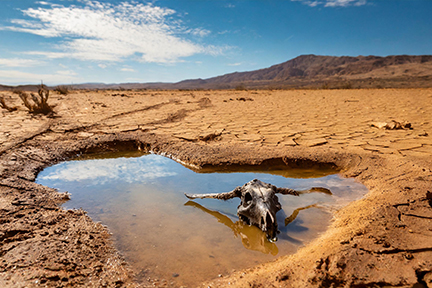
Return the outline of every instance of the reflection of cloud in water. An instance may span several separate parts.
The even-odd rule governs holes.
[[[54,181],[58,180],[65,181],[80,181],[91,180],[93,185],[104,184],[111,181],[121,181],[129,183],[136,182],[145,182],[153,179],[177,175],[176,171],[171,171],[167,166],[166,161],[173,161],[160,157],[153,157],[148,156],[137,158],[123,158],[98,160],[76,161],[67,162],[57,165],[56,170],[46,169],[47,174],[40,175],[38,179]]]
[[[323,208],[327,208],[331,210],[339,208],[355,200],[359,199],[365,195],[368,191],[366,187],[360,183],[355,181],[354,179],[340,178],[336,175],[335,175],[314,179],[308,179],[308,187],[304,187],[307,189],[313,186],[316,187],[324,187],[330,189],[332,193],[331,197],[333,201],[324,201],[327,203],[319,203],[319,207]]]

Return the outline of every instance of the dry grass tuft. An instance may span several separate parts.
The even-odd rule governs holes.
[[[52,107],[47,103],[49,95],[49,90],[47,89],[43,86],[42,85],[38,91],[38,95],[33,94],[35,93],[30,93],[30,96],[28,93],[18,90],[19,91],[14,91],[14,93],[19,95],[19,96],[23,102],[24,105],[28,108],[30,113],[47,115],[53,113],[53,107]]]
[[[53,90],[56,91],[58,94],[63,95],[68,95],[70,91],[69,87],[65,86],[58,86]]]
[[[248,90],[246,86],[244,84],[240,84],[236,86],[235,89],[237,91],[246,91]]]

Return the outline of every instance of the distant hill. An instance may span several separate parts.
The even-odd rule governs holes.
[[[15,90],[30,91],[38,91],[39,87],[39,85],[24,85],[14,86],[0,85],[0,91],[11,91]]]
[[[237,72],[207,79],[188,80],[173,84],[178,88],[198,87],[205,88],[234,88],[238,86],[253,87],[318,87],[325,86],[337,88],[338,85],[342,87],[354,86],[363,87],[432,87],[432,55],[416,56],[403,55],[382,57],[374,56],[342,57],[307,55],[303,55],[286,62],[263,69],[247,72]]]
[[[237,72],[206,79],[190,79],[175,83],[126,83],[114,84],[92,83],[71,85],[77,89],[210,89],[275,88],[385,88],[432,87],[432,55],[414,56],[402,55],[382,57],[376,56],[364,56],[352,57],[346,56],[338,57],[330,56],[302,55],[286,62],[263,69],[246,72]],[[16,87],[0,85],[0,90],[10,90]],[[23,90],[37,86],[19,86],[18,88]]]

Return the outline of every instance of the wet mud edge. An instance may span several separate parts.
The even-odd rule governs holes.
[[[142,287],[155,285],[151,279],[138,284],[137,277],[113,246],[108,229],[99,223],[94,223],[83,210],[66,211],[60,208],[61,203],[68,199],[68,195],[35,183],[36,176],[45,167],[71,159],[82,153],[90,153],[139,149],[168,156],[195,167],[234,165],[284,164],[288,167],[308,168],[318,166],[338,168],[344,177],[353,177],[367,186],[370,191],[365,197],[335,212],[334,220],[326,233],[293,255],[280,257],[277,261],[260,265],[251,269],[235,272],[204,284],[204,287],[284,287],[395,286],[432,285],[432,177],[430,159],[421,160],[397,155],[384,157],[364,152],[348,153],[321,147],[304,148],[292,147],[288,149],[241,145],[222,145],[190,142],[168,136],[156,135],[140,131],[108,134],[95,134],[87,138],[78,137],[78,132],[55,133],[47,130],[0,153],[0,242],[0,287],[36,287],[41,284],[51,286],[120,287]]]

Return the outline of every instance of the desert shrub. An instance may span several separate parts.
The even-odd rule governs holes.
[[[243,84],[239,84],[241,85],[237,85],[235,88],[236,91],[246,91],[247,89],[245,85]]]
[[[353,87],[351,83],[350,82],[346,82],[344,83],[340,86],[342,90],[343,89],[353,89]]]
[[[55,91],[59,94],[64,95],[68,95],[70,91],[69,92],[69,87],[65,86],[58,86],[53,90]]]
[[[330,89],[330,87],[329,83],[325,82],[327,83],[323,83],[320,89]]]
[[[354,88],[351,82],[347,81],[343,82],[332,82],[331,84],[327,82],[323,83],[320,88],[321,89],[326,89],[324,90],[331,89],[352,89]]]
[[[18,110],[17,109],[17,107],[11,107],[7,105],[3,97],[0,97],[0,107],[4,109],[5,109],[10,112]]]
[[[38,91],[38,95],[33,94],[35,93],[30,93],[30,95],[27,93],[23,91],[17,90],[19,91],[14,91],[14,93],[18,94],[24,105],[28,108],[30,113],[47,115],[53,113],[53,108],[47,103],[49,95],[49,90],[47,89],[43,86],[42,85]]]

